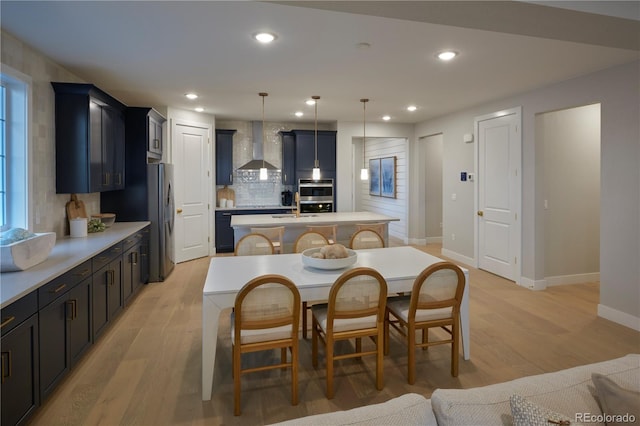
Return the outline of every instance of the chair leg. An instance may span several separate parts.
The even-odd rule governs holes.
[[[382,390],[384,386],[384,370],[383,366],[384,350],[384,332],[383,328],[379,326],[378,330],[378,335],[376,339],[376,386],[377,390]]]
[[[318,364],[318,336],[317,325],[315,317],[312,316],[312,364],[314,368],[317,368]]]
[[[334,395],[333,383],[334,367],[333,353],[334,351],[334,342],[332,336],[325,336],[325,342],[326,374],[327,396],[328,399],[333,399]]]
[[[422,329],[422,343],[424,344],[428,343],[429,339],[428,335],[429,329],[428,327]],[[423,346],[422,350],[428,350],[429,347],[427,346]]]
[[[388,355],[389,353],[389,322],[390,318],[389,309],[385,310],[384,332],[384,355]]]
[[[294,342],[291,348],[292,354],[292,367],[291,365],[292,371],[292,405],[298,405],[298,343]]]
[[[454,321],[452,328],[452,333],[453,339],[452,346],[451,373],[453,377],[458,377],[459,349],[459,328]]]
[[[285,348],[281,348],[281,364],[285,364],[287,361],[287,349],[289,348],[283,347]],[[286,370],[286,366],[284,366],[283,365],[282,370]]]
[[[306,301],[302,301],[302,308],[301,312],[302,316],[302,335],[303,339],[307,339],[307,330],[308,322],[307,318],[308,310],[308,305]]]
[[[241,367],[240,363],[241,361],[241,357],[240,350],[237,345],[233,345],[233,367],[234,389],[234,416],[239,416],[241,413],[241,384],[240,380],[241,372],[240,374]]]
[[[415,333],[416,331],[414,325],[408,325],[406,330],[407,332],[407,348],[408,370],[408,384],[415,384],[415,358],[416,342]]]
[[[355,341],[356,343],[355,348],[355,352],[357,353],[361,353],[362,351],[362,339],[360,338],[356,338]],[[356,357],[355,359],[361,360],[361,357]]]

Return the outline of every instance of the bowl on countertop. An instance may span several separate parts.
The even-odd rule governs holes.
[[[56,241],[56,233],[52,232],[37,233],[30,237],[13,242],[9,244],[0,246],[0,271],[4,272],[15,271],[23,271],[46,260],[54,246]]]
[[[357,259],[357,255],[356,251],[346,248],[349,256],[345,258],[330,259],[315,258],[311,256],[322,249],[320,248],[310,248],[305,250],[301,253],[302,263],[306,266],[318,269],[327,270],[334,270],[346,268],[356,263]]]
[[[97,219],[100,219],[104,224],[106,227],[110,227],[115,222],[116,216],[114,213],[101,213],[99,214],[94,214],[90,217]]]

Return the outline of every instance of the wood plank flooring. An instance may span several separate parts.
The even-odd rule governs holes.
[[[275,370],[245,375],[242,380],[242,416],[233,417],[233,388],[229,323],[227,312],[221,317],[212,401],[201,402],[201,320],[202,289],[210,259],[204,258],[178,265],[166,282],[147,285],[37,412],[29,424],[36,425],[251,425],[266,424],[307,415],[346,409],[387,400],[407,392],[417,392],[429,397],[436,388],[470,388],[604,360],[640,352],[640,333],[598,317],[596,313],[599,296],[598,282],[552,287],[544,291],[534,292],[486,272],[470,268],[471,361],[460,360],[460,371],[457,379],[450,376],[449,346],[438,346],[417,353],[417,378],[415,386],[406,383],[406,349],[399,336],[392,334],[390,354],[384,358],[385,389],[375,391],[375,358],[336,362],[335,399],[325,399],[325,377],[322,356],[317,371],[311,365],[311,340],[300,341],[299,406],[290,406],[290,372]],[[275,353],[249,354],[244,362],[258,364],[280,356]],[[439,244],[417,247],[441,258]],[[347,350],[347,345],[341,345],[337,350]]]

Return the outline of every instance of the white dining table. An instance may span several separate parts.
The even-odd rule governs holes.
[[[292,280],[296,285],[301,295],[301,300],[323,300],[328,298],[330,288],[337,278],[348,269],[332,270],[320,270],[303,265],[300,254],[281,254],[273,255],[215,257],[211,259],[203,290],[202,323],[202,400],[210,400],[212,392],[219,320],[222,310],[233,306],[238,292],[249,281],[258,276],[268,274],[280,274]],[[409,246],[357,250],[357,262],[348,268],[361,267],[370,267],[375,269],[386,279],[389,294],[411,291],[414,280],[426,267],[444,260]],[[461,305],[461,331],[464,360],[470,360],[469,299],[469,277],[467,269],[462,268],[466,279],[466,284]]]

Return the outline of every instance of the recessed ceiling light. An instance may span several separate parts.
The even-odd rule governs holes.
[[[204,108],[200,107],[195,108],[195,111],[198,112],[203,112],[204,110]]]
[[[386,115],[381,118],[385,121],[388,121],[392,118],[388,115]]]
[[[315,104],[315,100],[311,99],[310,99],[305,102],[306,104],[311,106]]]
[[[448,61],[452,59],[457,56],[457,52],[453,51],[445,51],[438,53],[437,56],[440,60],[444,61]]]
[[[295,111],[295,116],[298,117],[302,117],[304,115],[303,112],[299,111],[297,111],[296,113]]]
[[[265,32],[262,32],[254,34],[254,38],[261,43],[266,44],[270,43],[276,39],[276,35],[271,33]]]
[[[407,107],[407,110],[411,112],[416,111],[417,109],[417,107],[413,105],[411,105]]]
[[[366,42],[362,42],[360,43],[359,43],[355,46],[359,49],[367,49],[371,47],[371,44]]]
[[[198,95],[195,93],[186,93],[185,96],[186,97],[191,100],[194,100],[198,98]]]

